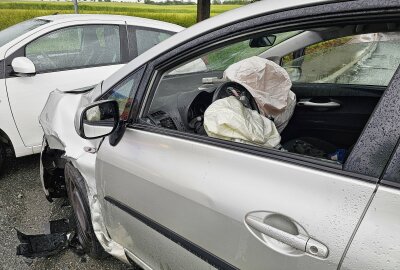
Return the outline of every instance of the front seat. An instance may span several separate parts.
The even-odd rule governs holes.
[[[106,64],[113,63],[111,64],[118,63],[120,60],[120,51],[119,36],[118,29],[110,28],[105,28],[104,31],[105,49],[101,59],[101,63],[108,63]]]
[[[96,32],[91,28],[86,28],[88,29],[84,29],[83,41],[83,45],[81,61],[84,62],[80,65],[85,66],[89,66],[99,64],[101,63],[104,48],[100,45],[99,39]]]

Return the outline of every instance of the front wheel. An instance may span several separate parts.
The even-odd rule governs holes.
[[[72,164],[68,163],[65,166],[65,179],[69,201],[73,209],[73,215],[76,227],[76,231],[78,239],[84,250],[88,255],[94,258],[102,258],[106,256],[106,254],[100,243],[98,241],[93,228],[92,224],[88,198],[84,179],[80,173],[76,169]]]
[[[6,152],[5,145],[1,143],[0,144],[0,175],[2,172],[3,167],[6,157]]]

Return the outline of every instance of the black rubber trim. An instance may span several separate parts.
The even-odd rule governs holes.
[[[400,138],[397,142],[395,149],[393,152],[391,157],[384,171],[383,176],[379,183],[384,186],[390,187],[393,188],[400,189]]]
[[[111,204],[139,220],[151,228],[174,242],[206,262],[211,265],[219,269],[236,270],[240,269],[227,262],[194,243],[171,230],[148,217],[135,210],[119,201],[109,196],[105,196],[105,200]]]
[[[119,25],[120,44],[121,63],[127,63],[131,60],[129,56],[129,50],[128,41],[127,30],[126,25]]]
[[[379,184],[380,184],[380,186],[390,187],[391,188],[400,189],[400,184],[399,182],[395,182],[388,180],[383,180],[385,179],[381,180]]]
[[[138,56],[137,41],[136,36],[136,26],[130,25],[128,25],[127,28],[127,34],[128,44],[129,56],[131,60],[132,60]]]
[[[0,60],[0,79],[5,79],[5,60]]]

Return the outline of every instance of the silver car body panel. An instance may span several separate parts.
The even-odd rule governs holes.
[[[359,228],[343,262],[341,269],[347,270],[354,269],[361,269],[365,270],[376,269],[399,269],[400,265],[400,217],[399,213],[400,205],[400,190],[383,186],[380,186]]]
[[[336,269],[351,236],[375,188],[375,184],[277,161],[205,144],[144,131],[128,129],[117,146],[111,147],[106,139],[98,152],[96,166],[96,179],[100,197],[113,197],[169,229],[240,269],[265,269],[266,261],[271,269]],[[288,248],[262,241],[253,235],[245,226],[244,219],[247,214],[254,211],[276,214],[289,217],[305,228],[305,233],[329,247],[329,258],[322,259]],[[145,239],[153,239],[151,234],[146,234],[137,227],[137,220],[105,201],[105,208],[107,227],[111,237],[152,266],[158,265],[157,258],[148,254],[147,248],[154,245],[139,245]],[[168,266],[172,269],[188,266],[177,263]],[[170,212],[165,209],[174,209],[174,217],[170,216]],[[160,248],[168,253],[167,247]]]

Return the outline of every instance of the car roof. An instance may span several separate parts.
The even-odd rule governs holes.
[[[333,0],[291,0],[269,1],[260,1],[238,8],[225,12],[217,16],[208,19],[194,25],[178,33],[148,50],[134,59],[108,78],[103,83],[103,91],[107,90],[140,66],[162,54],[171,50],[175,47],[201,35],[205,34],[211,30],[215,29],[254,17],[291,8],[304,6],[328,2],[336,2]]]
[[[100,20],[107,21],[115,21],[117,20],[122,21],[126,21],[127,24],[132,25],[147,27],[156,28],[174,32],[179,32],[186,28],[175,24],[166,22],[144,18],[139,17],[119,15],[97,14],[61,14],[59,15],[52,15],[39,17],[36,19],[41,19],[50,21],[56,23],[68,22],[77,21],[96,21]]]

